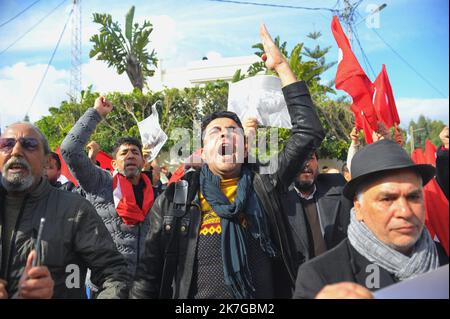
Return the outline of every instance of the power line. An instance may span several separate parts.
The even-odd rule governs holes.
[[[308,10],[319,11],[319,10],[326,11],[334,12],[338,11],[330,8],[316,7],[304,7],[296,6],[284,5],[268,4],[251,2],[243,1],[222,0],[209,0],[207,1],[221,2],[228,3],[241,4],[258,6],[273,7],[284,8],[297,9]]]
[[[359,36],[356,29],[352,26],[350,26],[352,30],[352,32],[360,49],[364,62],[366,66],[366,70],[369,67],[371,71],[374,78],[376,78],[376,74],[364,50],[360,41]]]
[[[46,15],[42,18],[35,24],[23,34],[20,36],[7,47],[4,50],[0,51],[0,55],[2,55],[4,53],[18,42],[30,32],[40,24],[49,16],[53,13],[61,6],[67,1],[65,0],[64,0],[60,3]]]
[[[38,95],[44,81],[48,72],[50,66],[56,53],[59,46],[68,23],[74,11],[74,8],[72,8],[67,19],[62,31],[60,35],[54,50],[53,50],[52,54],[42,78],[29,106],[28,106],[25,117],[26,116],[27,116],[29,111],[34,103],[35,100],[37,96]]]
[[[41,0],[37,0],[31,4],[23,10],[11,18],[4,22],[0,24],[0,28],[9,23],[18,17],[29,9]]]
[[[440,95],[445,98],[447,97],[445,94],[436,87],[424,76],[412,65],[396,50],[373,28],[370,28],[386,46],[402,61],[418,76],[432,88]]]

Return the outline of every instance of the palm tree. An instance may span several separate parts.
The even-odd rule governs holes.
[[[113,22],[110,14],[93,13],[93,21],[101,25],[100,33],[92,36],[90,40],[94,45],[89,54],[90,58],[95,57],[99,60],[107,61],[108,67],[115,67],[119,74],[126,72],[134,88],[142,90],[148,76],[153,76],[155,71],[151,68],[158,65],[155,50],[149,53],[146,48],[150,41],[149,37],[154,28],[150,21],[144,20],[142,27],[137,23],[133,24],[135,8],[133,5],[126,15],[125,24],[125,33],[124,35],[118,22]]]

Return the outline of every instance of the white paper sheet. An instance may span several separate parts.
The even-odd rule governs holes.
[[[242,121],[247,118],[252,117],[256,117],[260,125],[275,127],[286,128],[291,129],[292,127],[290,118],[285,100],[281,88],[281,80],[275,76],[260,75],[251,77],[235,83],[231,83],[229,87],[228,110],[236,113]]]
[[[374,293],[374,297],[377,299],[449,299],[449,264],[438,268],[437,270],[421,275],[409,280],[398,283],[379,290]]]
[[[158,113],[156,109],[156,102],[152,107],[152,114],[148,117],[142,121],[138,123],[138,128],[140,133],[141,139],[143,146],[148,145],[151,149],[151,153],[147,161],[150,162],[154,160],[166,142],[168,138],[164,131],[161,128],[159,122],[159,117]]]

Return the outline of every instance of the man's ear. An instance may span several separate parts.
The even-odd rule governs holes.
[[[114,159],[112,159],[111,162],[112,166],[114,169],[115,171],[117,168],[117,161]]]
[[[362,221],[364,220],[363,215],[361,211],[361,203],[355,196],[354,203],[354,207],[356,219],[361,222]]]
[[[43,169],[48,169],[50,167],[51,163],[51,158],[52,158],[50,154],[46,154],[48,155],[45,155],[43,162]]]

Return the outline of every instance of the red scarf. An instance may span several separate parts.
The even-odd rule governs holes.
[[[132,184],[126,177],[119,173],[116,173],[113,177],[113,194],[115,207],[118,214],[123,220],[126,225],[134,225],[138,223],[143,222],[154,202],[154,195],[152,185],[150,179],[144,174],[140,174],[145,183],[145,187],[143,191],[143,199],[142,210],[136,202]]]

